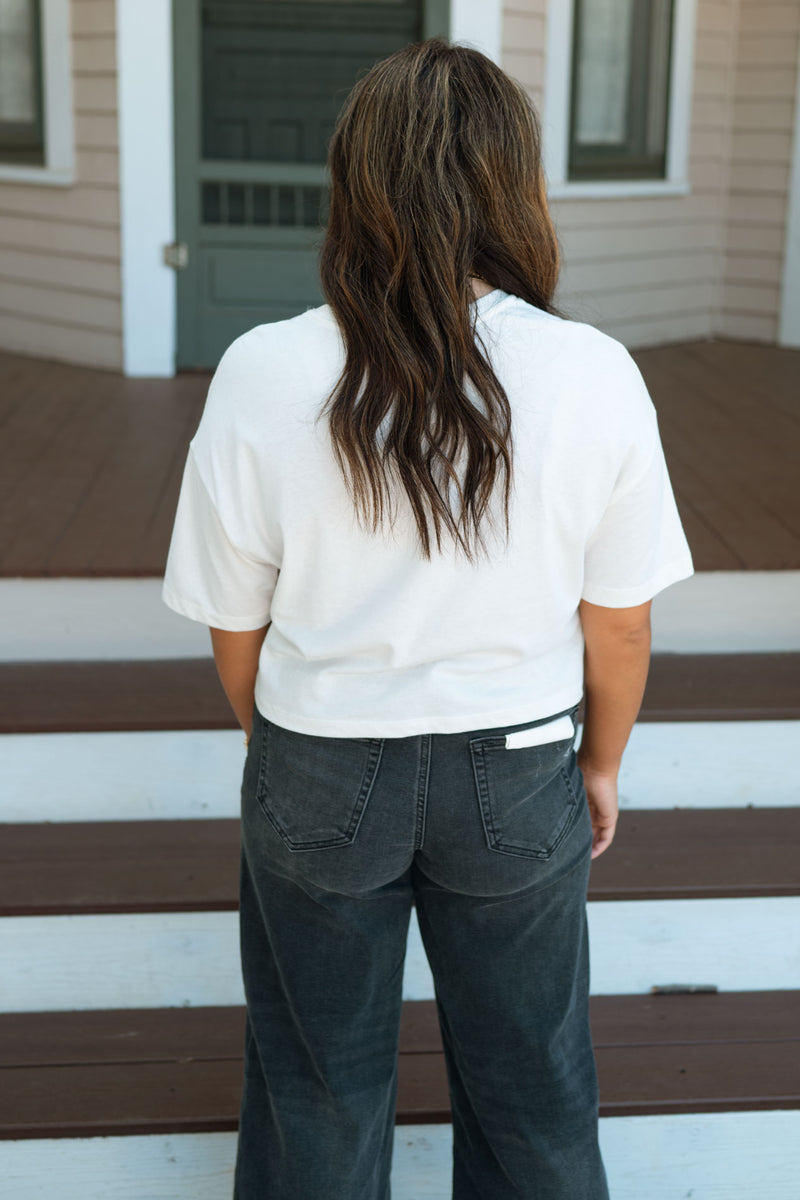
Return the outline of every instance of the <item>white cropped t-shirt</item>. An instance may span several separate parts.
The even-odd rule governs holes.
[[[225,353],[211,383],[203,415],[188,454],[165,574],[162,599],[176,612],[220,630],[238,631],[269,627],[261,652],[254,699],[266,719],[297,732],[336,737],[390,737],[457,732],[522,723],[565,711],[582,699],[584,638],[577,608],[581,599],[610,608],[640,605],[670,584],[693,575],[692,557],[678,515],[659,436],[656,413],[639,370],[623,345],[589,325],[551,316],[498,288],[474,302],[477,332],[508,395],[512,412],[514,468],[508,545],[504,536],[501,474],[492,499],[496,525],[481,524],[492,557],[470,563],[444,530],[441,554],[431,527],[432,561],[423,559],[410,503],[400,487],[393,488],[397,522],[374,534],[361,526],[333,453],[326,416],[314,423],[344,365],[344,346],[332,311],[326,304],[288,320],[258,326],[235,341]]]

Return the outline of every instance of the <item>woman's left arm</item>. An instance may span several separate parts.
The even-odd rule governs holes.
[[[233,710],[249,741],[250,736],[255,692],[255,684],[261,647],[269,627],[269,623],[264,628],[238,632],[210,628],[214,656],[218,675]]]

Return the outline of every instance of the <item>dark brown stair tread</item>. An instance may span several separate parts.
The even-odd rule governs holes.
[[[598,1048],[596,1054],[601,1100],[601,1116],[616,1116],[678,1112],[748,1111],[800,1107],[800,1041],[780,1043],[692,1044],[679,1047],[650,1046]]]
[[[612,846],[592,864],[589,897],[594,900],[613,900],[775,896],[800,895],[800,808],[754,808],[720,809],[627,810],[622,812]]]
[[[244,1010],[240,1008],[179,1009],[7,1014],[0,1017],[0,1137],[15,1138],[219,1131],[236,1129],[241,1088]],[[800,1034],[798,1030],[799,992],[757,992],[665,997],[637,996],[593,997],[592,1015],[601,1091],[601,1116],[800,1107]],[[433,1001],[404,1003],[401,1032],[398,1124],[449,1121],[446,1074]]]
[[[237,910],[240,832],[239,819],[80,822],[0,825],[0,915]]]
[[[241,1060],[245,1033],[245,1006],[188,1006],[183,1007],[0,1013],[0,1068],[154,1062],[173,1062],[187,1060]]]
[[[208,729],[234,728],[235,722],[211,659],[187,659],[182,660],[9,663],[0,665],[0,732],[67,732]]]
[[[607,1049],[622,1046],[758,1043],[800,1041],[800,990],[760,990],[743,992],[607,995],[591,997],[591,1018],[594,1046]]]
[[[241,1059],[244,1040],[245,1014],[244,1006],[189,1006],[185,1007],[0,1013],[0,1067],[53,1066],[76,1064]],[[800,1040],[800,990],[774,990],[770,991],[592,996],[590,1004],[594,1046],[607,1048],[664,1045],[788,1042]],[[402,1053],[441,1053],[441,1039],[434,1000],[403,1002],[400,1039]]]
[[[238,818],[233,819],[0,824],[0,915],[237,910],[240,834]],[[622,814],[613,846],[593,863],[589,891],[590,900],[781,896],[800,894],[800,808],[631,810]]]
[[[218,729],[236,727],[211,659],[184,660],[11,663],[0,664],[0,733],[75,731]],[[654,655],[639,721],[786,719],[800,718],[800,653]]]
[[[73,1137],[213,1132],[237,1129],[243,1070],[242,1060],[204,1060],[179,1061],[47,1066],[0,1069],[0,1082],[4,1099],[0,1103],[0,1138]]]

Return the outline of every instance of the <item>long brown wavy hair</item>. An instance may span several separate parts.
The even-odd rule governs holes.
[[[510,402],[476,333],[471,273],[547,312],[559,311],[551,304],[559,269],[558,241],[548,211],[541,161],[539,120],[523,88],[480,52],[435,38],[406,46],[371,68],[348,95],[329,145],[330,198],[328,222],[320,260],[321,284],[343,336],[347,360],[320,416],[329,411],[333,449],[359,516],[377,532],[390,491],[386,477],[396,471],[412,506],[425,558],[432,558],[426,507],[432,515],[438,551],[443,523],[472,562],[475,542],[485,551],[480,529],[501,467],[504,472],[505,530],[508,537],[513,451]],[[451,482],[456,487],[461,510],[457,520],[448,501]],[[466,449],[466,467],[463,488],[455,465]],[[389,413],[388,431],[381,447],[378,430]],[[469,398],[468,385],[486,412]]]

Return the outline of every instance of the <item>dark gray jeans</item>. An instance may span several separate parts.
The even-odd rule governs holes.
[[[397,1054],[404,958],[412,900],[435,983],[453,1111],[453,1200],[608,1200],[597,1137],[597,1082],[588,1019],[588,948],[585,904],[591,845],[591,820],[572,738],[537,746],[505,748],[505,733],[545,724],[552,719],[469,732],[390,738],[333,738],[296,733],[267,721],[256,711],[242,787],[241,950],[247,1009],[245,1064],[234,1200],[388,1200],[397,1082]]]

